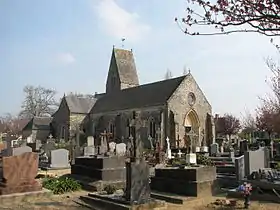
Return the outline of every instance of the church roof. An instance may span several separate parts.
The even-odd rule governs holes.
[[[128,109],[141,108],[152,106],[162,105],[166,103],[173,93],[181,83],[184,80],[185,76],[175,78],[147,84],[125,89],[109,94],[105,94],[104,96],[97,100],[90,113],[98,113]]]
[[[50,125],[51,122],[53,118],[51,117],[42,117],[34,116],[26,125],[22,130],[31,130],[37,128],[35,129],[45,130],[49,129]]]
[[[139,80],[138,77],[135,63],[133,53],[131,50],[118,49],[114,48],[113,51],[112,58],[116,63],[117,69],[119,76],[121,82],[123,83],[137,85],[139,84]]]
[[[64,96],[67,103],[68,107],[70,111],[70,112],[75,113],[85,114],[89,113],[89,112],[95,103],[97,99],[93,98],[85,97],[81,97],[73,95]]]

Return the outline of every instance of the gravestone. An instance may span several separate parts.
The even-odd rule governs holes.
[[[210,155],[212,156],[216,156],[218,154],[219,150],[219,148],[218,143],[213,143],[212,145],[211,143],[210,150]]]
[[[240,180],[244,179],[245,175],[245,164],[244,155],[241,156],[236,158],[235,159],[235,163],[236,177],[237,181],[242,181]]]
[[[130,161],[126,163],[126,192],[125,194],[126,200],[132,204],[141,204],[149,202],[151,193],[150,189],[149,180],[149,176],[150,172],[149,167],[143,157],[143,147],[142,142],[140,138],[140,133],[142,125],[142,120],[138,113],[135,113],[134,118],[131,123],[131,127],[133,139],[132,157],[130,157]]]
[[[94,137],[92,136],[88,136],[87,139],[87,146],[95,146]]]
[[[52,150],[51,153],[50,168],[68,168],[70,167],[69,160],[69,151],[65,149],[55,149],[57,150]]]
[[[186,154],[186,162],[187,164],[191,164],[196,165],[197,163],[197,158],[195,153],[188,153],[190,154]]]
[[[120,144],[116,144],[116,155],[120,156],[124,156],[126,153],[126,144],[124,143],[118,143]]]
[[[27,152],[32,152],[32,148],[28,146],[23,146],[21,147],[11,148],[3,150],[2,152],[2,156],[8,157],[9,156],[14,156],[23,154]]]
[[[30,152],[28,152],[20,155],[7,157],[3,157],[2,164],[2,179],[0,183],[0,195],[3,195],[15,193],[19,193],[35,191],[41,191],[42,187],[39,182],[35,180],[38,172],[38,154]]]
[[[247,140],[244,140],[240,141],[240,155],[242,155],[246,152],[248,151],[248,141]]]
[[[88,146],[84,147],[84,154],[82,155],[87,156],[95,155],[95,146],[94,137],[92,136],[88,136],[87,139],[87,145]]]
[[[24,146],[20,147],[14,148],[12,150],[12,155],[14,156],[23,154],[27,152],[32,152],[32,148],[28,146]]]

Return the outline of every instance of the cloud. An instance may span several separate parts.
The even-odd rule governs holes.
[[[57,54],[57,60],[61,63],[66,64],[70,64],[75,62],[76,60],[73,54],[72,54],[68,52],[64,52],[66,53],[61,53]]]
[[[125,38],[129,42],[134,42],[138,41],[146,35],[147,35],[150,30],[150,26],[146,24],[141,22],[140,17],[137,13],[131,13],[122,8],[113,0],[101,0],[95,8],[98,16],[101,21],[102,25],[108,33],[110,35],[116,38],[120,39]]]

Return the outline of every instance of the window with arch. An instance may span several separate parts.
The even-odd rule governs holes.
[[[114,137],[115,132],[115,126],[113,122],[110,122],[109,125],[109,129],[108,129],[110,134],[111,132]]]
[[[61,125],[60,135],[60,139],[65,139],[66,129],[64,125],[62,127]]]
[[[156,136],[156,125],[154,120],[152,119],[150,119],[149,122],[149,136],[152,136],[150,137],[155,138]]]

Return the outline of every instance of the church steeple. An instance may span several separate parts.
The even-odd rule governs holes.
[[[127,88],[133,87],[139,85],[139,81],[137,73],[136,67],[132,50],[116,49],[118,48],[113,47],[111,59],[107,78],[106,87],[106,93],[109,93]]]

